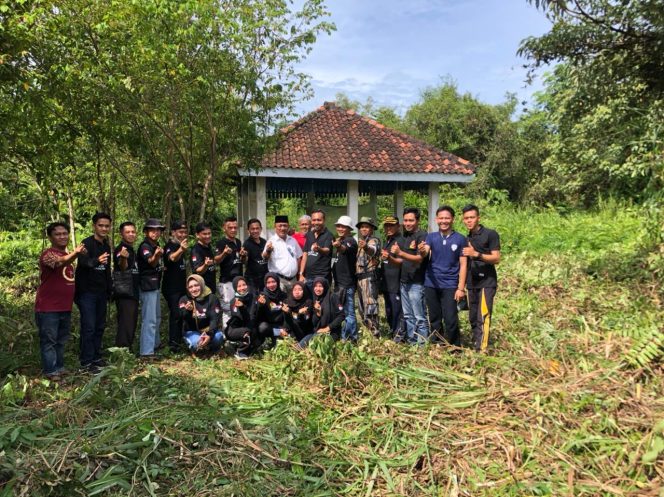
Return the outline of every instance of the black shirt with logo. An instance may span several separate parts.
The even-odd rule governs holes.
[[[352,236],[348,236],[340,242],[346,249],[342,252],[337,247],[335,257],[333,260],[333,273],[336,287],[350,288],[356,286],[356,263],[358,248],[357,242]]]
[[[307,258],[305,268],[305,275],[307,279],[313,279],[317,277],[322,277],[329,278],[331,270],[333,236],[327,228],[324,228],[317,237],[315,231],[309,231],[305,236],[305,242],[303,250],[307,254]],[[331,249],[325,254],[311,250],[313,243],[317,243],[319,247]]]
[[[93,293],[110,295],[112,287],[111,270],[112,256],[112,251],[110,245],[106,239],[102,243],[91,236],[81,241],[87,250],[87,253],[79,255],[75,275],[75,292],[77,295],[83,293]],[[109,255],[107,262],[103,264],[98,262],[98,258],[104,253],[108,253]]]
[[[495,265],[488,263],[469,257],[468,260],[469,265],[467,273],[467,288],[493,288],[497,287],[497,275]],[[498,233],[492,229],[486,228],[481,225],[476,231],[468,234],[468,241],[480,254],[488,254],[493,251],[500,250],[500,239]]]
[[[212,292],[216,292],[216,269],[215,264],[211,264],[204,273],[199,273],[195,270],[203,265],[207,257],[213,260],[214,254],[211,246],[202,245],[199,241],[193,247],[191,251],[191,261],[192,273],[202,276],[207,286]]]
[[[383,266],[383,283],[386,293],[399,294],[400,292],[401,265],[389,262],[389,258],[382,262]],[[401,235],[399,234],[386,240],[384,248],[389,253],[392,246],[399,243]]]
[[[262,280],[268,271],[268,261],[264,259],[262,255],[265,249],[266,241],[264,238],[260,237],[257,243],[253,238],[249,237],[244,242],[243,246],[247,253],[247,258],[245,274],[246,277],[252,280]]]
[[[138,267],[140,279],[140,289],[143,291],[152,291],[159,290],[160,286],[163,269],[163,262],[161,258],[158,259],[158,263],[153,267],[148,261],[154,254],[159,245],[157,244],[153,244],[146,238],[140,245],[138,249],[137,258]]]
[[[162,287],[162,291],[165,295],[184,294],[186,290],[186,261],[183,253],[178,260],[172,261],[169,256],[180,249],[180,243],[174,240],[169,240],[164,248],[163,260],[164,266],[164,273]]]
[[[425,274],[427,263],[426,259],[419,263],[413,262],[403,259],[401,267],[401,283],[408,284],[424,284]],[[418,245],[422,242],[426,240],[427,233],[421,230],[411,232],[404,232],[398,243],[401,250],[412,255],[418,255]]]
[[[221,255],[227,246],[231,248],[232,252],[224,257],[219,264],[220,276],[219,282],[223,283],[230,283],[237,276],[241,276],[243,271],[243,264],[239,254],[242,244],[239,239],[235,239],[231,240],[225,237],[217,242],[216,249],[216,255]]]
[[[140,280],[135,251],[133,246],[123,241],[122,241],[114,248],[113,261],[113,267],[114,271],[122,271],[120,264],[120,259],[119,254],[122,248],[125,247],[128,253],[127,262],[127,269],[125,270],[132,272],[133,280],[134,294],[137,299],[138,297]]]

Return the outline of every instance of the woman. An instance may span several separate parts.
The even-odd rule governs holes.
[[[282,307],[284,314],[284,321],[289,333],[298,341],[302,340],[304,337],[313,333],[313,305],[311,299],[307,298],[307,290],[304,282],[295,282],[292,287],[289,295],[286,301]]]
[[[241,343],[235,354],[236,359],[247,359],[255,340],[254,321],[253,317],[254,311],[254,298],[246,279],[242,276],[237,276],[232,280],[232,285],[234,292],[234,297],[230,303],[230,316],[225,333],[227,340]]]
[[[216,297],[207,286],[203,278],[198,275],[190,275],[186,281],[187,295],[181,298],[179,302],[179,309],[184,322],[184,330],[183,339],[192,353],[206,351],[214,352],[219,351],[224,340],[223,334],[218,328],[220,321],[221,309]]]
[[[260,340],[271,338],[272,346],[276,345],[276,337],[289,335],[284,328],[284,315],[282,307],[287,297],[286,293],[280,289],[280,277],[275,273],[267,273],[264,279],[265,288],[259,295],[256,304],[256,313],[255,322],[257,326],[257,334]]]
[[[345,318],[343,308],[337,296],[330,291],[327,279],[319,277],[314,279],[313,286],[314,297],[312,322],[314,333],[305,336],[299,343],[299,348],[305,348],[314,337],[319,334],[328,334],[335,340],[339,340],[341,337],[342,324]]]

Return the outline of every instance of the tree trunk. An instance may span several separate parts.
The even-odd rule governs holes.
[[[70,186],[67,190],[67,202],[69,222],[70,232],[70,238],[74,249],[77,245],[76,241],[75,222],[73,200],[73,198]]]

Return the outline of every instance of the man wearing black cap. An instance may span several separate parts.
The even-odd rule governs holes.
[[[385,216],[383,223],[383,228],[386,238],[381,254],[381,258],[383,263],[383,270],[382,289],[385,303],[386,313],[386,317],[392,333],[395,340],[401,340],[403,333],[403,318],[400,291],[401,265],[395,262],[396,258],[391,253],[391,247],[399,242],[401,236],[399,220],[396,216]]]
[[[178,350],[182,341],[182,319],[179,307],[179,302],[186,292],[186,274],[185,253],[188,247],[188,231],[186,223],[182,221],[174,221],[171,225],[171,236],[164,248],[163,260],[164,268],[164,273],[162,287],[162,293],[169,307],[169,347],[173,353]]]
[[[378,322],[378,269],[380,264],[381,246],[380,240],[374,236],[374,230],[378,228],[372,218],[363,216],[356,225],[359,231],[358,250],[356,265],[356,271],[358,287],[358,299],[360,312],[362,316],[364,325],[368,327],[374,337],[378,337],[380,333]]]
[[[145,357],[153,357],[160,344],[159,330],[161,318],[161,313],[159,297],[159,292],[163,268],[163,250],[158,243],[165,227],[158,219],[150,218],[146,222],[143,230],[145,238],[139,247],[137,257],[140,280],[141,323],[140,342],[140,356]]]
[[[116,303],[117,315],[117,328],[115,346],[132,349],[138,320],[139,275],[134,246],[136,239],[136,226],[130,220],[120,224],[119,230],[122,241],[115,247],[113,259],[114,273],[114,299]],[[123,288],[117,283],[122,276],[132,280],[131,288]]]
[[[302,250],[296,240],[288,235],[289,227],[288,217],[284,215],[277,215],[275,218],[275,234],[270,238],[266,244],[263,256],[268,262],[268,272],[276,273],[280,278],[281,289],[288,293],[292,285],[297,279],[302,254]]]

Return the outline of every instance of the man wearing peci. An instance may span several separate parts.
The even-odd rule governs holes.
[[[275,233],[267,242],[262,256],[268,261],[268,272],[279,275],[281,290],[287,293],[290,291],[292,284],[297,280],[302,254],[302,250],[296,240],[288,235],[289,227],[289,221],[287,216],[283,215],[276,215],[274,224]]]

